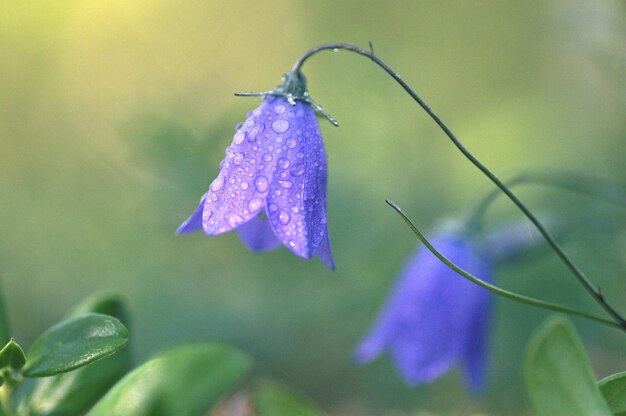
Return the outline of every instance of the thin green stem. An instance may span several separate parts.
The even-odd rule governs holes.
[[[582,317],[610,326],[617,328],[621,328],[620,324],[608,319],[565,306],[540,300],[508,291],[485,281],[464,270],[456,265],[436,249],[396,204],[389,200],[385,202],[390,206],[401,216],[421,242],[441,261],[454,271],[470,281],[488,290],[497,295],[519,302],[545,309],[561,312]]]
[[[373,49],[369,51],[351,44],[341,43],[319,45],[309,50],[294,63],[292,71],[299,71],[306,60],[315,54],[324,50],[347,50],[369,58],[394,79],[435,122],[464,156],[499,188],[523,213],[534,225],[552,249],[585,289],[605,310],[615,321],[622,328],[626,331],[626,320],[607,302],[599,289],[594,286],[584,272],[573,262],[539,220],[501,180],[467,150],[448,127],[402,78],[383,61],[373,53]]]
[[[614,204],[626,206],[626,188],[622,185],[571,172],[554,172],[535,173],[523,173],[506,182],[506,186],[510,188],[522,184],[536,184],[555,187],[560,189],[592,196]],[[478,225],[485,212],[488,208],[501,194],[501,190],[497,189],[485,196],[475,208],[472,214],[469,218],[469,222]]]

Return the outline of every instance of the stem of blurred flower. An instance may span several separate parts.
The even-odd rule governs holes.
[[[500,189],[524,214],[534,225],[552,249],[580,283],[596,301],[613,318],[617,325],[626,331],[626,321],[605,299],[601,291],[593,285],[584,272],[570,258],[538,219],[506,185],[471,153],[464,146],[447,126],[402,78],[383,61],[375,55],[370,45],[370,51],[351,44],[341,43],[319,45],[309,50],[296,61],[292,68],[292,72],[298,72],[306,60],[317,53],[326,50],[347,50],[369,58],[380,67],[398,83],[438,125],[462,154]]]
[[[386,203],[390,206],[400,215],[423,244],[441,261],[457,273],[474,283],[488,290],[497,295],[516,301],[541,308],[565,313],[586,318],[603,324],[617,328],[623,328],[619,323],[585,312],[565,306],[540,300],[511,292],[484,281],[459,267],[447,258],[434,247],[395,203],[387,199]]]
[[[626,188],[622,185],[571,172],[545,172],[543,173],[524,173],[516,176],[505,184],[510,188],[522,184],[536,184],[555,187],[561,189],[588,195],[616,204],[626,206]],[[468,223],[472,224],[479,225],[485,212],[501,193],[499,189],[493,191],[484,197],[475,208],[472,214],[469,218]]]

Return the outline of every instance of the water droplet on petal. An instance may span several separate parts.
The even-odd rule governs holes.
[[[229,225],[229,226],[234,227],[238,226],[242,221],[242,218],[237,214],[228,214],[226,218],[226,220]]]
[[[294,148],[295,147],[297,143],[295,139],[294,138],[290,138],[286,140],[286,143],[287,147],[292,148]]]
[[[235,153],[235,155],[233,157],[233,164],[238,166],[239,165],[242,163],[244,157],[242,153]]]
[[[279,214],[278,218],[280,223],[281,223],[284,225],[290,222],[290,216],[287,212],[281,211]]]
[[[321,224],[325,224],[327,223],[327,219],[328,218],[324,217],[321,219]]]
[[[300,152],[298,152],[296,156],[301,159],[304,158],[304,153]]]
[[[291,175],[295,176],[299,176],[303,174],[305,170],[304,164],[301,162],[297,162],[299,163],[294,164],[291,170]]]
[[[245,136],[243,133],[238,131],[234,136],[233,142],[237,145],[241,144],[244,140]]]
[[[248,182],[243,181],[240,186],[240,187],[242,190],[246,190],[250,187],[249,186]]]
[[[265,127],[264,125],[259,123],[255,123],[250,129],[247,134],[248,138],[248,141],[252,142],[256,140],[257,135],[263,131]]]
[[[269,205],[269,208],[270,212],[276,212],[278,210],[278,206],[275,204],[273,203]]]
[[[248,210],[251,212],[255,212],[259,210],[263,204],[263,200],[260,198],[254,198],[249,202],[248,206]]]
[[[288,130],[289,126],[289,121],[280,119],[275,121],[272,124],[272,129],[277,133],[283,133]]]
[[[292,248],[294,248],[296,245],[296,243],[292,240],[288,242],[288,245]]]
[[[217,192],[215,191],[219,191],[222,187],[224,183],[224,180],[222,176],[218,176],[212,183],[210,187],[212,191]]]
[[[257,190],[258,191],[262,193],[266,192],[268,188],[268,181],[266,177],[264,176],[259,176],[255,181],[255,186]]]
[[[270,162],[272,159],[272,155],[268,153],[263,156],[263,160],[266,162]]]
[[[285,112],[286,110],[285,106],[280,104],[279,104],[275,106],[274,105],[274,110],[277,114],[281,114]]]
[[[286,158],[280,158],[278,161],[278,166],[282,169],[286,169],[289,167],[290,163],[290,161]]]
[[[293,185],[293,183],[292,182],[287,180],[288,181],[279,181],[280,185],[283,187],[288,189],[292,187]]]

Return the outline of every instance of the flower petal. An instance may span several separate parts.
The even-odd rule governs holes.
[[[289,107],[281,118],[272,123],[272,128],[281,132],[284,144],[275,151],[278,158],[276,168],[267,198],[267,210],[272,229],[280,241],[295,254],[308,259],[314,254],[324,236],[326,229],[326,215],[325,211],[327,171],[326,155],[318,123],[314,111],[306,104],[299,101],[294,105]]]
[[[249,114],[246,120],[234,136],[232,144],[226,150],[226,155],[221,164],[221,170],[218,176],[209,187],[204,208],[202,222],[205,233],[211,235],[220,234],[231,230],[255,217],[262,210],[272,177],[275,162],[274,150],[279,147],[276,142],[278,135],[272,128],[272,123],[280,116],[275,110],[278,106],[275,101],[284,102],[283,107],[289,104],[283,99],[265,99],[259,107]]]
[[[194,232],[202,228],[202,214],[204,207],[205,203],[206,193],[201,197],[199,204],[193,214],[185,221],[180,225],[176,231],[176,234],[182,234]]]
[[[335,265],[330,245],[330,243],[327,226],[324,232],[324,236],[314,254],[318,256],[323,263],[331,270],[335,270]]]
[[[481,325],[487,325],[485,316],[478,314],[488,294],[485,290],[462,278],[440,261],[428,250],[421,248],[408,262],[372,330],[357,351],[357,357],[365,361],[377,356],[384,346],[388,346],[395,366],[406,382],[411,385],[429,382],[445,374],[466,354],[472,365],[471,377],[480,377],[483,373],[476,373],[474,366],[482,368],[480,352],[467,346],[474,341],[475,331]],[[489,276],[488,263],[477,253],[469,242],[453,235],[443,235],[433,240],[433,245],[450,259],[463,268],[480,276]],[[480,342],[487,342],[482,337]],[[474,356],[475,351],[480,355]]]
[[[466,383],[472,393],[478,393],[485,389],[488,363],[489,324],[491,313],[490,294],[484,290],[480,294],[480,299],[477,300],[478,304],[475,308],[471,321],[462,357],[463,361],[463,367]],[[484,276],[486,280],[489,275],[487,274],[478,277]]]
[[[385,307],[378,317],[376,321],[364,339],[359,344],[355,350],[354,355],[355,360],[360,364],[364,364],[373,360],[379,356],[388,345],[389,340],[393,336],[392,327],[392,321],[393,317],[389,308]]]
[[[274,234],[268,220],[264,219],[263,220],[256,216],[244,224],[237,228],[237,232],[240,238],[246,246],[246,247],[252,251],[259,252],[272,250],[276,248],[281,244]]]

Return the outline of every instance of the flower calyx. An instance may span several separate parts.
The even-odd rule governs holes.
[[[315,112],[327,119],[330,123],[337,127],[338,123],[335,119],[323,110],[323,108],[310,97],[306,87],[306,79],[303,73],[298,69],[294,69],[283,75],[281,83],[273,91],[257,92],[238,92],[234,94],[237,96],[256,96],[264,98],[269,95],[284,97],[291,105],[295,105],[298,100],[306,103],[312,107]]]

